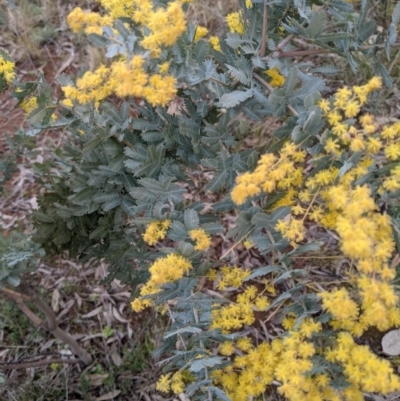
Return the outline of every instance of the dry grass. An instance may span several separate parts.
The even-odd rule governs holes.
[[[211,35],[221,35],[226,28],[225,20],[225,16],[229,13],[237,10],[238,4],[237,0],[206,0],[202,1],[195,1],[191,3],[188,12],[188,20],[196,24],[207,27]]]
[[[37,401],[50,401],[68,399],[96,399],[107,394],[115,394],[114,400],[139,399],[140,392],[150,397],[155,391],[155,385],[159,372],[150,355],[153,349],[160,345],[164,322],[159,320],[149,323],[151,316],[138,316],[131,311],[129,305],[131,295],[130,290],[116,282],[107,287],[96,285],[107,273],[107,267],[102,264],[95,266],[75,264],[67,260],[54,260],[41,263],[37,274],[26,276],[24,282],[29,287],[40,288],[39,295],[51,306],[57,317],[60,327],[72,334],[75,338],[93,357],[94,361],[90,366],[83,368],[78,365],[56,364],[36,368],[7,370],[6,386],[0,387],[0,400]],[[1,307],[0,318],[4,323],[0,328],[0,338],[2,345],[0,356],[0,363],[15,362],[23,362],[72,356],[70,351],[66,346],[44,331],[35,329],[16,307],[8,301],[1,299],[0,303]]]

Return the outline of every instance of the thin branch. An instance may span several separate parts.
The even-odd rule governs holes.
[[[296,50],[288,52],[281,52],[276,55],[282,57],[295,57],[312,55],[327,54],[338,54],[334,50],[328,49],[308,49],[304,50]],[[356,49],[352,49],[349,51],[364,51],[376,48],[380,49],[384,48],[385,44],[378,44],[376,45],[369,45],[361,46]],[[396,48],[400,48],[400,41],[399,43],[395,43],[390,46]],[[274,56],[276,51],[271,55]],[[266,57],[271,57],[270,55]]]
[[[254,73],[253,76],[261,83],[271,92],[272,92],[274,88],[266,81],[261,77],[257,74]],[[292,113],[296,116],[298,116],[298,112],[294,109],[294,107],[289,104],[287,106]]]
[[[274,312],[271,313],[265,321],[263,321],[264,324],[270,320],[271,320],[274,315],[276,315],[276,314],[279,310],[284,304],[287,301],[285,300],[280,304],[279,304],[278,308],[276,308]]]
[[[77,341],[68,333],[58,327],[54,313],[50,307],[36,297],[22,294],[6,288],[0,288],[0,293],[4,294],[16,302],[21,311],[33,322],[36,327],[45,329],[61,341],[69,346],[74,354],[78,356],[85,365],[90,365],[93,360],[89,353],[79,345]],[[34,303],[46,316],[47,320],[45,322],[35,314],[23,301],[29,301]]]
[[[271,56],[274,58],[281,55],[282,50],[295,36],[294,34],[290,34],[278,44],[275,49]]]
[[[219,259],[220,260],[224,259],[233,249],[243,241],[243,239],[247,238],[249,234],[253,231],[254,231],[255,228],[253,228],[244,236],[240,238],[237,242],[233,244],[233,246],[228,249]]]
[[[49,331],[53,331],[56,329],[57,325],[56,317],[52,309],[40,299],[36,298],[33,298],[32,301],[46,316],[47,318],[47,330]]]
[[[266,1],[264,0],[263,22],[262,29],[261,48],[260,52],[260,56],[263,57],[265,56],[266,46],[268,31],[268,10]]]
[[[336,54],[336,53],[329,49],[310,49],[306,50],[299,50],[287,52],[283,52],[279,54],[279,57],[296,57],[312,55],[329,54]]]
[[[124,144],[132,149],[134,149],[135,148],[133,144],[132,144],[128,141],[125,139],[124,139],[120,142],[124,143]],[[117,139],[119,142],[118,136],[115,134],[112,136]]]
[[[38,361],[34,361],[21,363],[0,363],[0,369],[8,370],[19,369],[25,369],[33,367],[38,367],[47,365],[55,363],[59,363],[74,364],[79,363],[81,360],[77,358],[67,359],[57,358],[59,359],[46,359]]]

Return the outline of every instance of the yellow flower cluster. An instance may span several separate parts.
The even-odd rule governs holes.
[[[391,170],[389,177],[386,178],[382,185],[381,190],[380,192],[384,192],[385,190],[391,192],[397,191],[400,187],[400,166],[397,166]]]
[[[113,93],[120,97],[130,96],[144,98],[154,106],[159,105],[165,105],[172,99],[176,92],[176,79],[172,76],[157,74],[149,76],[144,69],[145,60],[142,56],[136,55],[128,62],[121,61],[115,62],[109,67],[103,65],[93,72],[86,72],[82,77],[77,80],[75,87],[71,86],[67,86],[61,87],[68,101],[76,101],[82,104],[101,101]]]
[[[377,127],[372,116],[367,114],[359,118],[361,129],[349,125],[343,118],[354,118],[359,114],[362,106],[366,104],[369,94],[382,87],[382,79],[379,77],[373,77],[366,85],[350,88],[346,86],[338,90],[332,99],[323,99],[318,103],[327,121],[331,127],[332,137],[328,138],[325,144],[325,148],[326,152],[340,157],[342,149],[349,147],[353,152],[366,151],[366,154],[377,153],[383,145],[379,138],[370,137],[375,132]],[[400,148],[397,146],[394,154],[399,153],[398,158],[400,155]]]
[[[109,16],[102,16],[97,13],[93,12],[87,12],[83,11],[80,7],[77,7],[68,15],[67,20],[69,26],[74,33],[78,33],[82,31],[87,35],[95,33],[101,35],[103,31],[103,26],[113,26],[113,19]]]
[[[205,37],[207,35],[208,31],[209,30],[205,27],[201,26],[197,26],[195,35],[194,40],[194,42],[196,42],[201,39]]]
[[[335,228],[339,235],[341,249],[345,255],[357,262],[357,268],[360,275],[356,282],[361,298],[361,313],[356,319],[355,309],[351,302],[344,302],[344,299],[336,299],[337,308],[343,302],[349,309],[345,312],[345,306],[340,307],[343,313],[348,313],[352,316],[334,323],[335,327],[348,330],[355,335],[359,336],[371,325],[382,331],[400,325],[400,311],[396,306],[399,298],[395,293],[394,287],[390,284],[395,275],[394,270],[388,266],[388,262],[395,248],[390,217],[386,214],[380,214],[374,200],[371,195],[370,189],[366,186],[358,186],[353,189],[342,185],[333,186],[327,191],[331,205],[334,205],[338,213]]]
[[[190,239],[196,242],[194,249],[198,251],[203,251],[207,249],[208,249],[211,244],[211,238],[207,232],[206,233],[204,229],[201,228],[197,228],[199,229],[194,229],[189,232],[189,235]]]
[[[341,251],[357,269],[358,273],[352,280],[353,290],[338,288],[320,294],[323,309],[332,315],[329,325],[339,332],[336,343],[331,348],[317,347],[309,341],[313,332],[323,329],[320,323],[307,319],[295,329],[295,317],[286,317],[281,324],[289,333],[284,339],[274,340],[269,344],[263,343],[244,356],[233,341],[220,344],[219,354],[233,358],[233,365],[217,372],[215,378],[232,400],[245,401],[260,395],[274,379],[282,383],[278,391],[291,401],[350,400],[364,400],[363,392],[376,392],[384,394],[400,389],[400,379],[394,373],[388,361],[380,359],[365,346],[356,345],[351,336],[360,337],[369,327],[376,327],[381,332],[400,325],[399,298],[392,283],[396,272],[388,265],[395,248],[390,216],[380,212],[370,187],[366,185],[355,185],[356,181],[368,174],[376,160],[383,164],[400,159],[400,122],[380,128],[372,115],[358,115],[371,92],[382,87],[381,78],[374,77],[366,85],[340,89],[330,100],[321,100],[319,105],[330,127],[324,151],[332,156],[332,165],[308,176],[304,169],[305,154],[299,154],[298,146],[290,142],[286,143],[278,155],[266,154],[261,158],[257,167],[252,173],[245,173],[238,177],[230,197],[239,206],[249,198],[260,194],[285,191],[286,195],[269,209],[284,205],[291,205],[291,214],[277,223],[276,229],[295,246],[305,238],[306,230],[305,221],[313,221],[326,228],[337,230]],[[251,311],[256,310],[253,299],[245,295],[247,288],[231,304],[213,311],[213,328],[220,328],[227,332],[243,327],[245,317],[251,322]],[[310,375],[312,363],[309,358],[315,354],[341,366],[349,386],[340,392],[329,385],[333,378],[329,373]],[[400,190],[400,166],[391,168],[390,174],[379,178],[382,182],[377,194]],[[359,162],[344,172],[334,165],[343,151],[362,152]],[[229,316],[234,316],[235,324],[229,324]],[[256,357],[262,355],[261,368]]]
[[[343,371],[347,381],[351,383],[351,386],[344,390],[344,394],[347,400],[364,400],[363,392],[387,394],[396,391],[400,391],[400,381],[399,376],[395,375],[389,361],[379,358],[371,352],[367,346],[363,345],[357,345],[349,333],[342,332],[338,335],[336,347],[326,352],[326,359],[331,362],[340,363],[343,367]]]
[[[278,157],[271,153],[266,154],[261,157],[257,167],[252,173],[244,173],[236,178],[236,184],[231,193],[231,197],[234,203],[238,205],[244,204],[248,198],[261,194],[262,192],[269,193],[277,190],[286,191],[299,187],[303,181],[303,168],[296,166],[296,163],[303,163],[305,159],[306,153],[298,149],[296,145],[292,143],[286,143],[283,147]]]
[[[289,332],[288,337],[274,339],[271,343],[262,342],[255,348],[249,339],[243,338],[237,340],[236,344],[230,341],[221,344],[219,349],[220,355],[229,356],[234,354],[236,349],[241,351],[233,358],[232,365],[220,370],[213,372],[213,378],[217,384],[221,384],[231,401],[248,401],[261,395],[274,380],[279,380],[281,384],[277,391],[292,401],[310,401],[330,400],[339,401],[340,397],[329,385],[330,379],[325,373],[313,376],[308,374],[313,366],[310,358],[317,352],[312,342],[307,341],[315,333],[321,331],[322,327],[320,323],[308,318],[303,321],[297,330]]]
[[[235,351],[235,347],[242,351],[248,352],[249,350],[253,348],[252,340],[248,337],[241,337],[235,343],[232,341],[226,341],[220,344],[219,348],[218,350],[221,355],[227,356],[231,356]]]
[[[35,96],[33,96],[28,99],[24,99],[20,104],[21,109],[26,113],[28,114],[30,113],[37,108],[38,104],[37,103],[37,97]]]
[[[274,68],[266,70],[265,73],[265,74],[271,78],[270,82],[269,82],[272,87],[280,87],[284,84],[285,80],[285,76],[281,75],[277,67],[275,66]]]
[[[379,213],[377,205],[371,195],[370,189],[366,185],[362,186],[351,187],[352,182],[368,172],[367,168],[361,162],[361,166],[352,170],[340,177],[337,185],[333,185],[338,177],[338,170],[333,168],[322,170],[306,181],[306,190],[299,192],[299,198],[308,205],[307,210],[300,203],[292,207],[292,214],[285,219],[277,222],[276,229],[292,242],[293,246],[304,239],[306,231],[303,223],[306,217],[336,230],[340,238],[340,247],[344,255],[356,262],[358,271],[360,275],[356,282],[361,300],[360,309],[344,289],[334,291],[330,294],[322,294],[324,307],[333,315],[334,319],[329,323],[336,329],[347,330],[358,337],[371,325],[382,331],[400,325],[400,311],[396,306],[398,298],[393,287],[390,283],[395,275],[394,270],[389,267],[388,262],[395,248],[390,217],[386,214]],[[317,199],[321,204],[316,206]],[[302,218],[296,217],[303,214]]]
[[[170,282],[173,282],[182,278],[186,272],[192,268],[192,264],[189,260],[178,254],[169,254],[168,256],[156,260],[149,269],[150,275],[150,279],[145,285],[141,287],[140,292],[141,297],[158,293],[163,285]],[[134,311],[139,312],[145,308],[152,305],[152,301],[149,299],[143,299],[139,297],[132,301],[131,306]]]
[[[238,32],[241,36],[244,32],[244,26],[243,17],[241,12],[235,12],[227,15],[226,19],[229,29],[231,33]]]
[[[12,82],[15,77],[15,63],[11,61],[6,59],[0,54],[0,75],[2,75],[4,80],[9,84]]]
[[[151,222],[146,228],[146,230],[143,236],[144,241],[151,246],[155,245],[157,242],[164,239],[166,235],[167,231],[171,224],[171,221],[167,219],[168,220],[155,221]]]
[[[220,290],[224,290],[229,287],[240,287],[245,279],[250,273],[249,271],[240,268],[236,266],[232,267],[224,266],[219,269],[220,276],[217,288]],[[216,278],[211,276],[210,278],[212,279]]]
[[[339,333],[334,348],[317,348],[310,340],[314,334],[322,331],[322,324],[310,318],[306,318],[297,329],[293,329],[294,320],[287,319],[285,327],[288,331],[288,335],[283,338],[276,338],[270,343],[263,342],[255,348],[249,339],[241,338],[237,342],[227,341],[221,344],[219,348],[219,353],[227,357],[235,355],[230,366],[213,372],[212,377],[216,383],[222,386],[230,399],[234,401],[246,401],[260,396],[273,381],[280,381],[278,392],[291,401],[342,401],[343,399],[351,401],[364,401],[363,392],[374,392],[384,394],[400,390],[400,378],[394,374],[393,369],[388,361],[380,359],[370,351],[368,347],[355,344],[350,334],[345,332]],[[341,365],[345,376],[350,385],[342,391],[336,390],[331,386],[331,377],[329,373],[310,374],[313,364],[311,359],[315,354],[325,358],[330,362]],[[346,294],[337,295],[347,300]],[[235,353],[236,348],[241,351]]]
[[[180,394],[184,391],[185,383],[185,379],[190,379],[190,373],[187,371],[179,371],[173,374],[169,373],[161,376],[156,385],[156,389],[165,393],[171,391],[176,394]]]
[[[211,47],[215,50],[219,52],[222,52],[221,46],[220,45],[220,41],[218,37],[216,36],[211,36],[209,40]]]
[[[134,14],[133,19],[135,22],[144,25],[150,32],[141,42],[141,44],[145,49],[150,50],[153,57],[159,56],[162,46],[171,46],[176,43],[177,39],[186,31],[186,24],[185,15],[182,9],[181,3],[178,1],[170,2],[165,9],[160,8],[155,11],[151,10],[151,0],[133,0],[137,9]]]
[[[333,328],[338,329],[350,330],[354,331],[359,314],[359,308],[356,302],[352,300],[348,292],[344,287],[340,289],[336,289],[330,292],[324,292],[320,294],[322,299],[322,305],[324,309],[331,313],[333,320],[329,321]]]
[[[271,292],[270,283],[264,282],[264,291],[260,291],[253,285],[247,286],[241,293],[237,295],[235,303],[232,301],[228,306],[216,306],[211,315],[212,322],[210,328],[213,329],[219,328],[224,332],[228,332],[231,330],[238,329],[246,325],[252,325],[255,321],[254,311],[265,311],[270,304],[268,297],[262,294],[266,291]],[[243,281],[250,273],[237,267],[231,268],[227,266],[223,266],[219,271],[221,277],[217,284],[217,289],[223,290],[229,287],[238,287],[242,285]]]
[[[257,294],[257,289],[254,294],[251,294],[252,289],[251,289],[240,294],[236,302],[233,302],[226,306],[218,307],[217,304],[214,310],[212,310],[211,317],[212,322],[210,326],[210,330],[217,329],[221,329],[223,333],[227,333],[231,330],[237,330],[246,325],[252,325],[256,320],[254,315],[253,306],[254,306],[253,301]],[[268,302],[265,303],[268,307]]]
[[[122,97],[131,96],[145,99],[154,106],[165,106],[175,95],[177,82],[175,77],[165,74],[168,68],[160,68],[160,74],[149,75],[146,71],[144,57],[140,55],[134,55],[130,61],[114,61],[110,67],[101,66],[96,71],[85,73],[83,77],[77,80],[76,87],[63,87],[66,105],[71,106],[74,101],[84,104],[94,101],[96,104],[112,94]],[[112,26],[115,19],[121,17],[131,18],[135,23],[139,24],[146,34],[140,42],[142,47],[150,52],[151,57],[158,57],[163,47],[173,45],[186,30],[185,16],[180,1],[172,1],[164,8],[155,9],[152,0],[133,0],[129,4],[123,0],[99,0],[109,14],[102,16],[97,13],[87,13],[76,7],[68,16],[68,24],[74,32],[83,31],[87,34],[93,33],[102,34],[102,26]],[[204,33],[201,28],[199,34]]]
[[[122,17],[131,18],[133,17],[134,9],[133,5],[136,3],[134,1],[118,0],[97,0],[106,10],[112,19],[116,19]]]
[[[23,111],[27,114],[29,114],[33,111],[38,107],[37,98],[36,96],[32,96],[27,99],[24,99],[19,105]],[[54,121],[56,120],[57,116],[53,113],[51,116],[51,120]]]
[[[176,41],[186,30],[186,25],[185,16],[180,2],[176,1],[170,2],[165,9],[161,8],[154,10],[154,6],[152,0],[133,0],[127,3],[125,0],[99,0],[109,14],[102,16],[97,13],[91,12],[86,13],[79,7],[74,9],[69,15],[67,21],[73,32],[78,32],[83,31],[87,34],[93,33],[102,34],[102,26],[112,26],[114,20],[120,17],[132,18],[134,22],[141,25],[146,28],[147,34],[140,43],[145,49],[150,50],[153,57],[157,57],[161,52],[161,46],[172,46]]]

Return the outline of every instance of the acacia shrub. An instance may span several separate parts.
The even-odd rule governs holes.
[[[342,0],[310,2],[280,0],[268,4],[261,1],[239,1],[239,11],[227,16],[228,32],[224,38],[207,37],[207,29],[186,22],[187,1],[100,0],[103,11],[96,13],[74,9],[67,19],[72,31],[85,33],[91,43],[103,48],[111,63],[76,77],[59,77],[64,96],[54,101],[46,82],[19,83],[14,77],[12,62],[5,54],[0,69],[3,86],[12,85],[15,97],[27,113],[27,119],[37,132],[50,128],[67,129],[75,139],[56,151],[57,165],[32,217],[37,229],[32,239],[49,253],[69,251],[70,256],[86,260],[106,259],[110,266],[109,280],[116,278],[138,289],[131,306],[137,313],[148,307],[170,316],[171,325],[154,357],[162,357],[165,371],[157,385],[158,391],[184,393],[192,399],[251,400],[274,388],[289,400],[362,400],[365,392],[385,394],[400,390],[400,380],[389,361],[364,344],[371,330],[385,331],[400,325],[398,298],[393,282],[396,264],[392,259],[399,246],[396,198],[400,189],[399,150],[400,125],[396,122],[382,127],[365,108],[383,85],[393,85],[382,60],[389,57],[396,42],[400,8],[396,5],[388,31],[375,36],[377,25],[367,12],[369,1],[363,0],[359,6]],[[357,53],[369,59],[372,77],[362,85],[340,88],[331,96],[326,96],[328,74],[341,74],[333,65],[302,62],[302,55],[333,53],[343,57],[353,71],[357,70]],[[282,126],[274,132],[270,146],[262,156],[254,148],[235,153],[237,117],[242,115],[259,122],[273,115],[282,119]],[[241,243],[258,253],[258,266],[238,266],[233,256]],[[227,253],[210,258],[213,237],[221,233],[234,241]],[[192,202],[193,173],[214,175],[201,192],[201,201]],[[324,283],[317,279],[314,260],[330,250],[324,261]],[[237,214],[235,225],[227,233],[221,222],[225,212]],[[337,278],[333,272],[337,260],[350,267]],[[224,194],[208,208],[209,192]],[[176,114],[168,108],[172,101],[182,105]],[[118,108],[112,102],[112,95],[124,99]],[[300,40],[311,48],[292,49]]]

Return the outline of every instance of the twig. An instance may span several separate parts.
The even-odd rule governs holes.
[[[277,55],[280,57],[288,57],[305,56],[309,55],[328,54],[338,54],[332,49],[308,49],[304,50],[296,50],[288,52],[281,52]],[[349,51],[362,51],[369,50],[373,48],[377,48],[382,49],[386,45],[382,44],[378,44],[376,45],[369,45],[361,46],[356,49],[352,49]],[[390,46],[396,48],[400,47],[400,42],[398,43],[394,43],[394,44]],[[273,56],[275,53],[274,51]]]
[[[254,73],[253,75],[255,79],[256,79],[261,83],[271,92],[274,88],[267,82],[261,77],[258,74]],[[294,109],[294,107],[289,104],[287,106],[292,113],[296,116],[298,116],[298,112]]]
[[[267,319],[264,321],[264,325],[267,322],[276,314],[286,301],[285,299],[278,307],[279,308],[276,308],[274,312],[269,315]]]
[[[248,235],[256,228],[254,228],[250,230],[246,235],[242,237],[227,250],[219,259],[220,260],[224,259],[235,247],[241,243],[244,238],[248,237]]]
[[[272,55],[268,56],[274,58],[281,55],[282,51],[282,49],[296,36],[293,34],[289,34],[286,38],[281,41],[276,47]]]
[[[337,54],[332,51],[333,50],[327,49],[310,49],[306,50],[297,50],[288,52],[284,52],[280,53],[279,57],[289,57],[306,56],[310,55],[329,54]]]
[[[262,31],[261,45],[260,56],[263,57],[265,56],[266,46],[267,37],[268,31],[268,10],[266,1],[264,0],[263,22]]]
[[[56,359],[46,359],[38,361],[34,361],[21,363],[0,363],[0,369],[8,370],[19,369],[24,369],[33,367],[37,367],[44,366],[49,364],[58,363],[63,363],[72,364],[79,363],[81,360],[77,358],[69,359],[65,359],[60,358]]]
[[[209,80],[217,83],[226,87],[230,87],[230,85],[224,82],[213,77],[210,77]]]
[[[50,307],[41,300],[34,296],[25,295],[6,288],[0,288],[0,293],[3,293],[14,301],[25,315],[33,322],[36,327],[43,328],[54,335],[57,338],[64,343],[70,346],[73,353],[78,356],[85,365],[90,365],[92,362],[92,358],[88,352],[80,346],[76,340],[68,333],[58,327],[55,314]],[[29,301],[34,303],[46,316],[47,320],[45,322],[35,314],[23,301]]]

